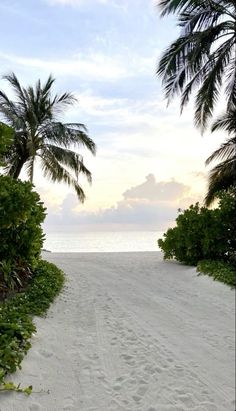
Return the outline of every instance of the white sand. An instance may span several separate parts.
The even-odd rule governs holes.
[[[66,289],[53,305],[46,319],[36,319],[38,333],[32,340],[33,345],[22,365],[22,370],[14,375],[14,381],[27,385],[32,384],[36,392],[29,397],[20,394],[6,393],[0,395],[0,411],[7,411],[193,411],[234,411],[234,292],[229,288],[205,276],[197,276],[195,269],[171,262],[163,262],[160,253],[116,253],[46,254],[46,258],[66,271],[68,278]]]

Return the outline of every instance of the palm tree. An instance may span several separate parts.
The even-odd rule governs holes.
[[[14,73],[2,77],[11,85],[16,96],[16,101],[10,100],[4,92],[0,90],[0,112],[4,122],[14,130],[13,143],[5,156],[5,172],[14,178],[18,178],[23,167],[25,166],[31,183],[33,180],[35,160],[39,157],[43,174],[54,182],[64,182],[74,187],[79,199],[83,202],[85,198],[84,192],[78,181],[78,177],[80,173],[84,174],[90,183],[91,181],[91,173],[84,165],[82,155],[75,151],[80,147],[86,147],[93,155],[97,149],[92,139],[88,136],[86,127],[82,124],[78,123],[68,123],[64,124],[59,121],[59,116],[65,109],[76,101],[75,97],[69,93],[65,93],[59,96],[57,95],[52,96],[52,87],[55,80],[50,76],[43,86],[39,79],[34,88],[30,86],[26,88],[22,87]]]
[[[215,106],[222,92],[225,94],[227,106],[236,101],[236,0],[161,0],[159,4],[162,16],[174,13],[178,15],[178,23],[181,28],[181,33],[178,39],[173,42],[166,50],[161,58],[157,69],[157,73],[162,79],[165,89],[166,98],[170,101],[174,95],[181,94],[181,111],[188,102],[191,94],[195,91],[195,124],[204,130],[210,117],[212,116]]]
[[[210,205],[218,195],[220,191],[225,190],[231,189],[236,186],[236,104],[232,104],[228,109],[228,111],[217,119],[215,121],[212,126],[212,131],[223,130],[227,131],[229,137],[226,142],[221,145],[219,149],[215,150],[210,157],[205,161],[208,166],[212,161],[219,160],[223,160],[213,168],[209,173],[208,190],[205,200],[206,205]]]

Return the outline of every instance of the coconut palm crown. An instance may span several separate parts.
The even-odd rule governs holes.
[[[210,205],[218,195],[220,191],[225,190],[236,188],[236,104],[232,104],[225,113],[215,120],[212,126],[212,131],[223,130],[227,132],[229,136],[225,143],[220,146],[219,149],[215,150],[212,154],[206,161],[207,165],[217,160],[222,160],[209,172],[208,191],[205,200],[206,205]]]
[[[0,91],[0,114],[4,123],[11,127],[14,131],[13,143],[5,156],[5,172],[14,178],[18,178],[23,167],[25,167],[31,182],[33,181],[35,159],[39,157],[42,170],[44,175],[54,182],[64,182],[72,186],[75,190],[81,202],[86,198],[84,192],[78,181],[79,174],[82,173],[91,183],[91,173],[85,166],[83,162],[83,157],[76,150],[81,147],[85,147],[94,155],[96,151],[96,146],[92,139],[88,136],[86,127],[80,123],[68,123],[64,124],[59,121],[59,117],[67,107],[75,103],[76,99],[71,93],[67,93],[52,96],[52,87],[55,80],[50,76],[43,86],[39,79],[34,88],[30,86],[26,88],[22,87],[15,74],[12,73],[3,77],[11,86],[16,97],[14,101],[10,99],[3,91]]]
[[[160,0],[159,5],[162,16],[176,13],[181,31],[180,37],[168,47],[161,58],[156,72],[162,79],[165,89],[166,97],[169,102],[175,95],[181,95],[181,111],[188,102],[191,94],[195,92],[195,124],[201,127],[202,131],[206,128],[209,119],[212,115],[217,102],[224,92],[227,108],[234,102],[235,104],[236,88],[236,0]]]

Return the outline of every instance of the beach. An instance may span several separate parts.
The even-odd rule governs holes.
[[[161,252],[112,253],[45,253],[43,257],[66,272],[66,284],[64,290],[51,307],[46,318],[35,318],[37,333],[32,340],[32,347],[22,363],[22,370],[12,375],[12,380],[24,386],[33,385],[33,393],[28,397],[23,394],[11,393],[0,393],[0,411],[193,411],[235,411],[234,394],[234,290],[205,276],[198,276],[195,268],[172,262],[163,261]]]

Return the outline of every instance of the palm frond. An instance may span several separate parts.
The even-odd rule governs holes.
[[[235,9],[235,5],[234,0],[220,2],[217,0],[161,0],[158,5],[161,12],[161,16],[177,13],[181,15],[184,14],[188,14],[195,11],[197,13],[202,10],[210,9],[215,12],[223,13],[230,16],[234,13]]]
[[[60,164],[67,167],[71,174],[71,172],[75,174],[77,181],[80,173],[81,173],[85,175],[87,179],[91,184],[92,180],[92,177],[90,172],[84,165],[83,160],[83,156],[71,150],[59,147],[51,144],[47,144],[44,149],[45,151],[45,149],[51,153]]]
[[[230,58],[231,48],[231,42],[221,45],[214,54],[216,54],[217,58],[213,57],[211,62],[212,67],[209,73],[208,69],[207,72],[203,77],[203,83],[198,93],[196,98],[195,121],[196,125],[201,127],[203,131],[206,126],[207,121],[212,115],[215,106],[217,102],[219,97],[223,79],[223,75],[225,67],[228,63]]]
[[[22,120],[22,113],[20,109],[19,105],[14,102],[10,100],[4,92],[0,90],[0,114],[2,114],[5,120],[10,122],[17,118],[21,118]]]
[[[226,95],[228,100],[227,109],[230,110],[232,109],[232,103],[236,108],[236,68],[235,59],[231,58],[231,59],[228,66],[228,72],[226,78]],[[236,57],[236,42],[234,45],[234,54]]]
[[[52,86],[55,81],[51,74],[43,86],[39,79],[35,86],[22,87],[14,73],[12,73],[4,77],[11,85],[16,97],[16,101],[11,101],[4,92],[0,90],[0,114],[5,119],[7,124],[14,128],[14,134],[13,143],[5,154],[6,172],[17,179],[24,164],[29,177],[32,181],[35,158],[40,155],[43,165],[43,170],[46,176],[48,174],[53,181],[63,181],[73,186],[82,202],[85,198],[82,188],[78,183],[78,175],[83,174],[91,183],[91,174],[84,164],[82,155],[77,153],[78,148],[85,147],[94,155],[96,151],[95,143],[88,135],[86,127],[80,123],[70,123],[66,124],[56,121],[56,115],[68,106],[76,101],[75,97],[70,93],[64,93],[59,96],[57,95],[52,96]]]
[[[50,74],[47,80],[42,88],[40,88],[41,92],[40,94],[43,96],[44,100],[47,100],[50,96],[52,85],[54,84],[55,80],[51,74]],[[40,84],[39,85],[40,87]]]
[[[26,170],[27,174],[29,178],[30,182],[33,182],[34,173],[34,169],[35,157],[33,156],[31,156],[28,161],[25,162]]]
[[[236,106],[235,104],[231,104],[227,111],[218,117],[213,123],[211,129],[212,132],[220,130],[225,130],[230,135],[235,135],[236,133]]]
[[[78,148],[82,146],[86,147],[94,156],[96,152],[96,146],[93,140],[88,136],[86,127],[82,124],[78,123],[73,123],[63,124],[59,122],[49,122],[43,126],[43,127],[40,131],[46,140],[46,141],[67,147],[71,144]]]
[[[181,95],[181,111],[188,102],[191,94],[198,90],[195,102],[196,109],[195,114],[195,124],[203,129],[207,126],[209,118],[213,115],[214,110],[222,89],[224,90],[227,98],[226,104],[230,105],[236,98],[236,32],[235,28],[236,20],[236,15],[235,2],[231,0],[162,0],[159,4],[162,15],[176,13],[181,31],[180,35],[167,49],[163,54],[159,62],[157,69],[157,74],[162,80],[166,99],[169,103],[175,95]]]
[[[216,150],[209,157],[206,161],[206,165],[208,165],[214,161],[220,160],[221,162],[212,169],[209,174],[209,178],[208,191],[206,197],[206,204],[209,205],[217,196],[219,191],[223,190],[227,190],[229,187],[234,186],[236,187],[236,107],[234,103],[231,103],[229,109],[222,115],[215,120],[212,126],[212,132],[219,130],[223,130],[227,131],[228,135],[233,137],[230,137]]]
[[[51,100],[50,101],[50,107],[55,116],[55,114],[59,114],[64,111],[67,107],[73,104],[77,101],[76,97],[71,93],[63,93],[63,94],[59,96],[57,95]]]
[[[42,169],[45,177],[49,178],[51,181],[56,182],[63,182],[70,186],[74,188],[79,199],[82,203],[85,201],[85,194],[82,188],[79,184],[76,178],[75,178],[57,161],[53,155],[51,155],[50,151],[45,151],[41,157],[42,163]]]
[[[158,4],[159,7],[161,11],[161,15],[163,16],[176,13],[181,11],[184,12],[188,10],[188,8],[195,8],[202,4],[204,2],[200,0],[161,0]]]
[[[23,108],[26,108],[26,104],[24,91],[21,86],[19,81],[14,73],[13,72],[11,73],[3,76],[3,79],[8,81],[11,85],[17,97],[19,102],[22,104]]]
[[[208,206],[216,199],[219,193],[223,190],[225,191],[231,188],[236,186],[236,158],[235,156],[232,158],[224,161],[219,164],[213,168],[210,172],[209,176],[209,180],[207,194],[205,198],[205,204]]]
[[[231,159],[236,158],[236,137],[235,137],[228,139],[228,141],[224,143],[216,150],[210,155],[206,161],[206,165],[208,165],[213,161],[220,160]]]

